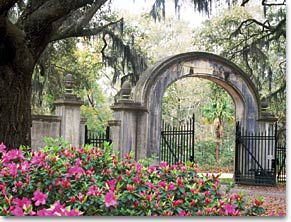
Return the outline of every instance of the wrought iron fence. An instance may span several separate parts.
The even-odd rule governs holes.
[[[276,156],[276,168],[277,182],[280,183],[286,183],[286,146],[278,143],[277,145]]]
[[[162,124],[161,136],[160,153],[160,161],[167,161],[170,165],[175,164],[179,162],[186,162],[187,160],[194,161],[194,127],[195,119],[194,114],[192,118],[186,121],[186,123],[175,126],[168,124],[163,121]]]
[[[275,162],[276,156],[276,126],[270,127],[267,131],[263,132],[259,132],[251,133],[244,130],[237,122],[236,129],[236,141],[235,164],[235,182],[239,184],[260,185],[267,185],[271,186],[276,184],[276,166]]]
[[[104,148],[104,142],[108,142],[110,143],[112,142],[109,135],[110,135],[110,127],[108,126],[106,127],[106,131],[103,133],[97,133],[89,131],[86,125],[85,126],[85,144],[91,144],[96,147],[103,148]]]

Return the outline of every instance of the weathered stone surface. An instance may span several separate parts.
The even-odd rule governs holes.
[[[61,135],[61,117],[57,116],[37,115],[33,115],[32,117],[31,138],[32,143],[31,146],[33,150],[37,150],[45,145],[43,140],[45,136],[46,137],[59,138]]]

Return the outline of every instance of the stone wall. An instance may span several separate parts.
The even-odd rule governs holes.
[[[32,117],[31,138],[31,145],[32,149],[37,150],[41,147],[45,146],[44,145],[44,140],[43,142],[44,137],[59,138],[61,135],[61,117],[59,116],[38,115],[37,115],[33,115]]]
[[[62,117],[60,116],[48,115],[34,115],[32,116],[31,139],[31,146],[33,150],[37,150],[45,145],[44,140],[45,137],[53,138],[56,139],[61,137],[65,138],[63,134],[62,133]],[[83,145],[85,141],[85,126],[86,120],[85,118],[81,118],[81,120],[79,124],[80,131],[75,132],[77,131],[67,130],[72,133],[69,133],[69,134],[71,138],[74,138],[74,140],[67,139],[66,142],[67,141],[76,146],[79,147]],[[73,121],[75,121],[74,118]]]

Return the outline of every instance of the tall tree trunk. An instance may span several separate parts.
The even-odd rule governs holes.
[[[31,133],[30,135],[32,121],[31,123],[31,75],[23,73],[12,68],[13,67],[5,66],[1,68],[0,75],[0,91],[3,93],[0,93],[0,99],[1,103],[0,108],[0,143],[3,142],[9,148],[7,149],[17,148],[21,145],[31,145]]]
[[[219,161],[220,155],[219,157],[220,152],[220,148],[221,144],[220,138],[217,138],[216,141],[216,163],[220,162]]]
[[[19,148],[20,145],[30,145],[31,143],[31,85],[32,74],[35,62],[30,50],[27,47],[25,43],[25,38],[22,32],[21,32],[10,23],[3,20],[2,21],[0,16],[0,34],[1,32],[0,41],[0,143],[2,142],[6,145],[8,149]]]
[[[221,139],[223,135],[224,131],[223,124],[222,120],[220,118],[216,118],[214,122],[215,127],[216,141],[216,163],[218,163],[220,158]]]

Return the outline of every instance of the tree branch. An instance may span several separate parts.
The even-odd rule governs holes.
[[[0,15],[1,15],[9,10],[17,1],[18,0],[1,0],[0,3]]]
[[[103,1],[96,1],[91,7],[91,8],[86,11],[81,18],[72,20],[75,21],[68,24],[67,25],[66,21],[63,21],[63,22],[56,33],[56,37],[51,37],[53,38],[57,38],[58,34],[60,36],[69,36],[73,35],[75,38],[75,33],[77,33],[81,32],[86,25],[89,24],[90,21],[94,15],[101,7],[104,3]],[[73,17],[73,16],[74,15],[70,16]]]
[[[123,20],[121,19],[118,20],[113,22],[108,23],[105,25],[100,27],[88,29],[80,29],[82,30],[77,29],[73,29],[66,33],[58,33],[51,38],[50,42],[62,39],[73,37],[79,37],[96,35],[103,32],[105,29],[109,27],[119,23],[119,22]]]
[[[89,4],[93,4],[94,2],[101,7],[107,0],[61,0],[40,0],[38,1],[36,0],[32,2],[37,2],[31,7],[34,8],[37,6],[37,9],[31,12],[31,9],[26,11],[30,13],[24,13],[25,16],[21,16],[21,20],[17,24],[25,31],[26,35],[26,40],[30,43],[30,47],[34,53],[34,56],[37,58],[41,53],[49,42],[51,41],[51,37],[57,32],[59,27],[67,20],[62,18],[68,18],[68,15],[81,8]]]

